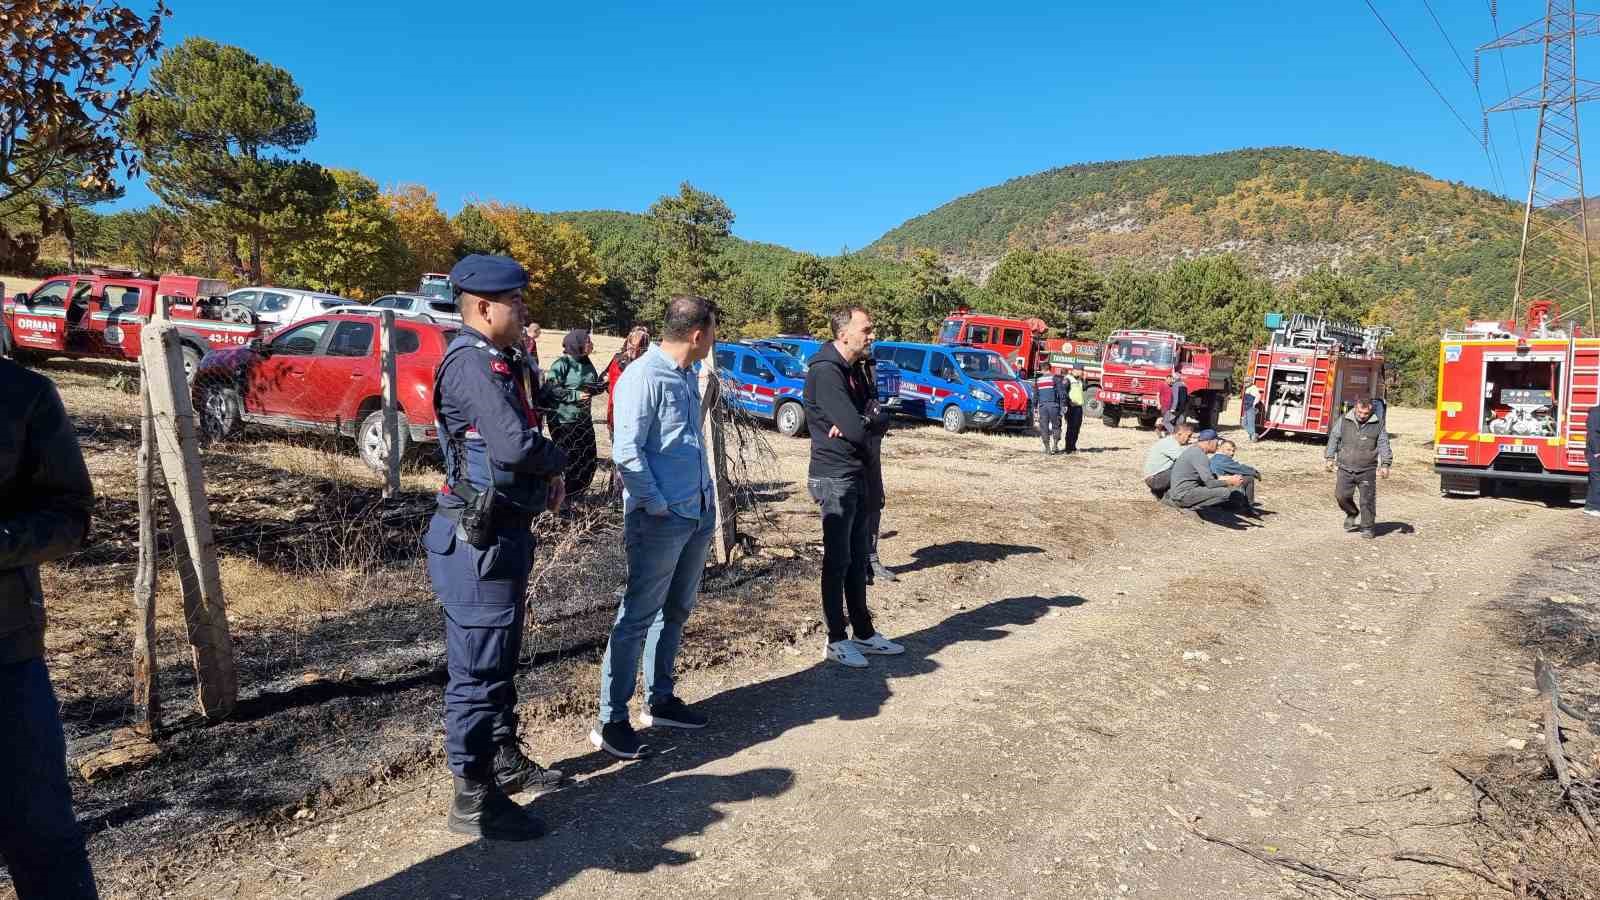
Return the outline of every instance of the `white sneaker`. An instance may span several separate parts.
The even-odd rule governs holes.
[[[1600,509],[1594,509],[1586,508],[1582,511],[1585,515],[1595,517],[1600,517]]]
[[[886,638],[880,634],[875,634],[867,640],[855,640],[851,642],[863,653],[879,655],[897,655],[904,652],[904,647]]]
[[[825,659],[839,663],[848,667],[861,668],[868,666],[868,662],[854,642],[846,640],[834,642],[827,644],[825,650]]]

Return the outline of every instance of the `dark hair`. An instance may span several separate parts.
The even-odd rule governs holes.
[[[1225,445],[1232,447],[1237,448],[1236,444],[1233,440],[1224,438],[1218,438],[1219,446]]]
[[[664,318],[663,337],[668,340],[680,341],[688,339],[694,331],[706,329],[710,327],[716,312],[715,304],[706,298],[695,295],[679,295],[670,299]]]
[[[1352,406],[1358,406],[1364,404],[1372,407],[1374,404],[1373,398],[1366,396],[1357,396],[1351,400]]]
[[[855,313],[859,312],[870,317],[870,313],[863,307],[856,305],[850,305],[837,310],[830,314],[829,319],[830,332],[836,339],[852,320]]]

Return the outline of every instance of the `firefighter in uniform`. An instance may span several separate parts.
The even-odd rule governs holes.
[[[1056,444],[1062,437],[1062,405],[1067,395],[1066,387],[1061,376],[1052,369],[1047,369],[1035,378],[1035,389],[1038,417],[1038,427],[1043,445],[1043,452],[1048,455],[1057,452]]]
[[[527,272],[509,257],[472,255],[461,260],[451,271],[450,280],[464,323],[437,366],[433,396],[446,478],[424,538],[430,577],[444,610],[448,678],[445,693],[445,749],[456,787],[447,825],[451,831],[481,837],[526,841],[543,833],[543,825],[510,800],[508,794],[560,784],[560,772],[544,769],[525,755],[518,739],[514,677],[526,612],[526,592],[534,547],[531,524],[541,510],[560,507],[565,454],[537,430],[521,361],[512,358],[511,349],[520,339]]]

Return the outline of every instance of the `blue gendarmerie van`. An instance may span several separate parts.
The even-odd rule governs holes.
[[[1000,355],[991,350],[970,347],[894,341],[875,342],[873,352],[879,363],[891,362],[901,371],[900,413],[941,422],[948,431],[958,433],[970,427],[988,430],[1031,426],[1032,387],[1020,379]]]
[[[717,342],[714,353],[717,372],[733,405],[755,417],[772,422],[782,435],[791,436],[805,433],[805,415],[802,403],[805,373],[805,364],[781,350],[762,347],[749,343]]]
[[[757,339],[749,342],[753,347],[779,350],[807,363],[814,354],[828,342],[807,336],[789,335],[781,335],[771,338]],[[898,411],[901,403],[901,372],[894,364],[875,357],[875,378],[879,402],[886,409],[892,412]]]

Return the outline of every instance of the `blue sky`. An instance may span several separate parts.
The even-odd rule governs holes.
[[[418,181],[436,192],[448,212],[470,199],[494,199],[549,210],[607,208],[640,211],[685,179],[722,196],[735,211],[738,235],[820,253],[862,247],[898,223],[962,194],[1020,175],[1078,162],[1272,145],[1318,147],[1371,156],[1496,190],[1500,186],[1478,145],[1401,54],[1362,0],[1290,0],[1286,2],[1003,3],[619,4],[344,2],[175,0],[167,44],[195,34],[238,45],[293,73],[318,115],[319,136],[303,154],[327,166],[357,168],[383,185]],[[1481,118],[1473,87],[1420,0],[1372,0],[1475,132]],[[1430,0],[1469,68],[1474,47],[1492,37],[1487,0]],[[1510,117],[1491,118],[1508,193],[1524,192],[1526,175]],[[1538,47],[1505,54],[1513,91],[1538,80]],[[1542,1],[1499,0],[1500,26],[1505,30],[1542,15]],[[1506,93],[1498,57],[1485,56],[1483,97],[1491,105]],[[121,206],[150,202],[149,192],[136,185]],[[1532,140],[1533,118],[1521,113],[1523,144]]]

